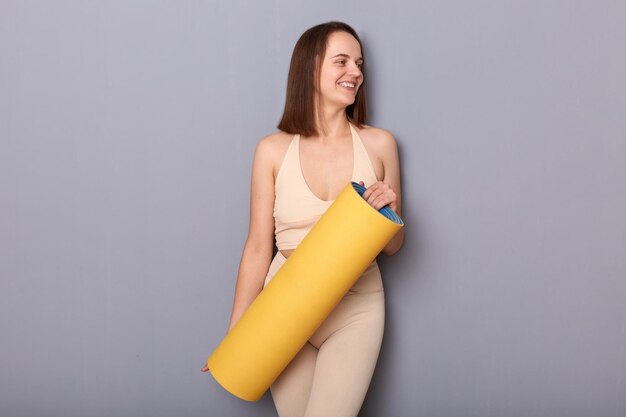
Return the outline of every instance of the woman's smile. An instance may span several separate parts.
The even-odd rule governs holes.
[[[356,83],[352,82],[344,81],[338,83],[339,86],[345,88],[354,92],[356,91]]]

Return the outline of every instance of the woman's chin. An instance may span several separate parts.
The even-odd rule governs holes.
[[[341,105],[346,107],[351,105],[355,103],[355,97],[353,96],[351,97],[343,97],[341,101]]]
[[[355,97],[353,96],[351,97],[345,96],[341,97],[338,97],[331,100],[326,101],[327,105],[335,106],[340,107],[347,107],[355,103]]]

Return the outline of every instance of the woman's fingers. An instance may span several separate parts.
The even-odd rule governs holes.
[[[210,370],[209,369],[207,365],[205,364],[201,370],[202,372],[206,372]]]
[[[372,198],[374,193],[377,192],[378,189],[380,185],[380,183],[378,182],[371,185],[371,186],[367,188],[362,197],[369,203],[371,204]]]
[[[395,193],[391,187],[387,184],[379,181],[375,183],[364,191],[363,197],[371,206],[377,210],[380,210],[383,206],[389,205],[391,209],[395,211],[397,198]]]

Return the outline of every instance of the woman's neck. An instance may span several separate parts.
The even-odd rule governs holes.
[[[346,113],[345,108],[340,108],[336,109],[322,109],[322,111],[317,113],[318,115],[317,123],[318,129],[318,137],[321,139],[341,138],[350,134],[349,122]]]

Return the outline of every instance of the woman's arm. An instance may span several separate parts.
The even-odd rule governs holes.
[[[266,137],[259,142],[256,148],[252,169],[250,203],[250,213],[249,228],[239,267],[231,316],[228,328],[229,331],[239,319],[262,290],[264,279],[270,266],[274,244],[274,220],[273,216],[274,198],[273,155],[270,137]]]
[[[263,282],[271,261],[274,243],[274,221],[273,216],[274,194],[274,185],[272,147],[268,136],[259,142],[256,148],[252,170],[250,202],[250,216],[248,234],[240,262],[231,315],[228,331],[232,328],[262,290]],[[208,365],[204,364],[200,371],[205,372],[209,371]]]
[[[400,172],[399,159],[396,141],[390,133],[382,129],[376,129],[378,134],[376,138],[376,152],[382,161],[383,169],[383,179],[369,187],[364,194],[363,197],[377,210],[387,205],[397,214],[401,217],[402,213],[401,209],[402,205],[401,193]],[[382,252],[388,255],[392,255],[398,251],[403,244],[404,238],[404,228],[401,229],[383,249]]]

